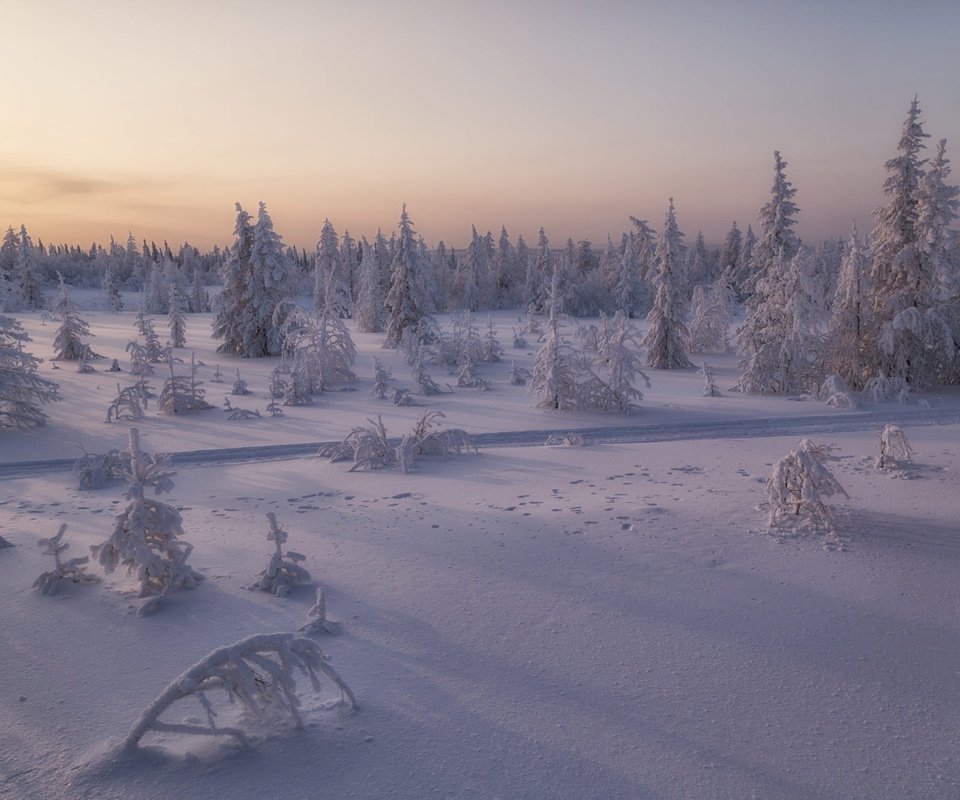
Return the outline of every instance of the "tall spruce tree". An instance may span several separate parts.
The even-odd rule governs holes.
[[[416,237],[415,230],[404,203],[399,224],[399,234],[390,270],[390,287],[386,300],[388,314],[385,347],[392,348],[398,347],[407,329],[415,330],[427,313],[422,280],[420,260],[420,249]]]
[[[663,228],[658,237],[656,251],[657,274],[655,279],[657,288],[654,304],[647,318],[649,327],[643,343],[647,351],[647,367],[666,369],[677,369],[693,366],[687,357],[684,344],[688,335],[685,322],[686,314],[686,303],[682,293],[683,275],[683,251],[682,236],[677,223],[673,199],[670,198]]]

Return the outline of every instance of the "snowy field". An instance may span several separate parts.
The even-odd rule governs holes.
[[[172,453],[330,441],[379,414],[392,437],[406,433],[424,407],[444,412],[446,425],[466,429],[484,444],[479,454],[419,460],[417,472],[348,473],[348,464],[263,450],[178,459],[172,500],[182,511],[193,566],[207,577],[197,590],[178,592],[155,615],[137,617],[134,580],[119,572],[46,598],[29,587],[50,561],[35,544],[67,521],[68,555],[81,555],[108,536],[124,486],[81,492],[69,468],[16,465],[124,448],[129,424],[102,422],[124,373],[77,374],[74,365],[43,363],[39,374],[59,381],[62,395],[44,428],[0,433],[0,534],[17,546],[0,551],[0,730],[0,798],[504,798],[956,799],[960,794],[960,504],[960,394],[954,389],[928,394],[929,408],[878,404],[842,412],[816,402],[734,395],[736,357],[710,354],[724,397],[704,398],[696,370],[648,373],[652,383],[636,415],[539,412],[525,389],[506,383],[510,358],[530,369],[535,351],[509,348],[515,316],[496,314],[506,360],[479,368],[491,391],[457,390],[403,409],[369,396],[372,355],[383,357],[399,387],[410,387],[409,368],[374,335],[358,334],[357,391],[326,393],[311,407],[284,408],[284,417],[230,422],[219,406],[238,368],[254,394],[230,398],[234,406],[264,411],[272,361],[217,357],[207,315],[191,315],[187,332],[212,409],[183,418],[149,415],[138,424],[146,451]],[[317,640],[360,701],[354,715],[332,707],[330,686],[317,696],[303,683],[305,727],[268,729],[246,750],[228,740],[152,733],[136,756],[108,757],[144,707],[183,670],[215,648],[253,634],[295,630],[304,623],[315,592],[303,586],[286,598],[246,590],[270,555],[265,513],[274,511],[316,581],[325,586],[328,615],[343,631]],[[816,534],[779,540],[765,530],[764,481],[801,434],[836,446],[830,467],[851,497],[835,504],[844,547],[827,547]],[[125,344],[135,335],[133,313],[87,312],[95,350],[127,367]],[[912,465],[894,474],[875,469],[879,431],[887,421],[902,424],[916,452]],[[37,356],[49,358],[56,324],[20,314]],[[595,429],[584,447],[544,447],[539,432]],[[201,717],[202,709],[184,703],[180,717]],[[210,383],[218,362],[227,383]],[[456,383],[434,367],[435,381]]]

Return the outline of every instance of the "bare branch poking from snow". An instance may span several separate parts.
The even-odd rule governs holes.
[[[341,632],[340,624],[326,619],[326,610],[323,586],[318,586],[316,590],[316,600],[314,605],[308,610],[308,621],[298,629],[310,635],[314,634],[325,633],[336,635]]]
[[[95,583],[101,581],[98,576],[85,574],[85,565],[90,560],[88,556],[77,557],[64,562],[60,558],[60,554],[69,548],[69,544],[62,542],[63,536],[67,528],[67,523],[62,523],[56,535],[47,539],[40,539],[38,543],[43,550],[43,555],[52,555],[54,559],[54,569],[43,573],[34,581],[32,588],[37,589],[44,595],[52,595],[57,593],[63,580],[78,584]]]
[[[167,686],[161,694],[145,708],[129,732],[124,742],[125,749],[137,749],[142,738],[149,732],[194,734],[211,736],[228,735],[243,744],[249,744],[247,733],[239,727],[222,727],[217,725],[217,712],[207,694],[222,689],[230,703],[239,704],[242,721],[260,727],[269,725],[284,717],[290,718],[297,729],[303,726],[295,675],[298,671],[309,680],[315,693],[321,690],[320,674],[325,675],[339,690],[341,703],[352,710],[358,707],[355,696],[340,676],[328,663],[327,657],[313,640],[290,633],[255,634],[228,646],[218,648],[190,667]],[[205,713],[206,725],[193,722],[167,722],[159,719],[176,702],[190,697],[196,698]]]
[[[270,524],[270,530],[267,535],[267,540],[275,543],[275,549],[266,568],[261,572],[257,582],[248,588],[269,592],[279,597],[286,596],[295,585],[310,581],[310,573],[299,564],[306,559],[302,554],[291,551],[283,552],[281,547],[286,541],[289,534],[278,525],[276,515],[269,511],[266,516]]]

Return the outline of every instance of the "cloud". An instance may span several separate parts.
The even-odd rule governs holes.
[[[10,198],[25,204],[48,203],[54,200],[115,194],[136,188],[141,190],[148,183],[153,189],[159,184],[155,181],[133,180],[121,180],[51,169],[15,166],[0,166],[0,189]]]

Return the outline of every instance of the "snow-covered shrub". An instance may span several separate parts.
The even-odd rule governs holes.
[[[864,385],[861,396],[869,402],[894,402],[903,404],[918,402],[905,378],[898,376],[887,377],[885,373],[881,370],[879,374],[869,379]],[[918,401],[923,405],[926,401]]]
[[[341,442],[323,446],[317,454],[333,463],[351,459],[354,463],[349,471],[373,470],[388,467],[394,464],[396,459],[395,449],[390,443],[381,417],[378,417],[376,422],[368,418],[368,426],[357,426],[350,431]]]
[[[277,399],[281,399],[285,396],[289,386],[288,382],[284,376],[290,373],[288,368],[281,364],[277,364],[271,371],[270,380],[268,386],[268,393],[270,398]]]
[[[529,383],[529,390],[538,399],[537,408],[561,410],[578,408],[580,394],[578,380],[580,369],[580,362],[576,353],[560,335],[556,318],[552,317],[543,342],[536,355],[531,379]]]
[[[44,424],[48,416],[40,409],[43,404],[60,400],[59,387],[55,382],[42,378],[35,374],[41,360],[24,351],[23,344],[31,340],[16,320],[0,314],[0,430],[15,427],[20,428]]]
[[[89,560],[88,555],[71,559],[65,562],[61,560],[60,555],[69,548],[69,544],[61,541],[68,525],[63,523],[54,537],[39,540],[38,544],[43,550],[43,554],[54,556],[54,569],[43,573],[34,581],[32,588],[37,589],[44,595],[51,595],[56,594],[60,587],[61,581],[68,581],[78,584],[95,583],[101,581],[97,575],[87,575],[85,566]]]
[[[507,380],[512,385],[525,385],[531,376],[529,370],[518,366],[516,360],[511,360],[511,370]]]
[[[78,488],[82,490],[93,490],[102,488],[112,481],[123,479],[125,470],[129,468],[128,459],[125,460],[118,450],[114,449],[102,454],[86,454],[75,462],[74,469],[78,478]]]
[[[145,384],[138,384],[123,388],[117,383],[118,395],[108,407],[105,421],[109,423],[113,420],[124,420],[138,419],[144,417],[147,404],[147,398],[143,388]]]
[[[715,377],[712,368],[707,364],[705,360],[701,360],[701,367],[697,372],[704,378],[704,384],[702,393],[704,397],[719,397],[723,395],[716,383]]]
[[[715,352],[726,352],[729,346],[728,335],[729,311],[721,284],[711,286],[697,285],[694,290],[692,305],[692,318],[688,328],[687,348],[690,353]]]
[[[839,374],[834,374],[827,377],[820,386],[817,392],[817,399],[826,404],[837,408],[850,409],[855,408],[857,404],[852,390],[845,380]]]
[[[196,379],[196,369],[195,358],[191,358],[190,376],[175,375],[174,370],[173,359],[168,359],[170,376],[164,383],[157,401],[159,412],[165,414],[181,414],[213,408],[204,398],[205,391]]]
[[[579,407],[609,411],[629,412],[637,406],[631,401],[642,399],[644,394],[633,385],[638,376],[649,387],[649,379],[639,366],[640,361],[637,349],[640,345],[639,333],[622,312],[618,311],[612,319],[602,318],[596,334],[596,351],[590,364],[584,357],[584,364],[587,377],[579,386]]]
[[[830,509],[823,500],[837,494],[849,497],[844,489],[823,462],[829,457],[829,446],[815,446],[810,439],[801,439],[787,456],[777,462],[766,485],[769,504],[768,524],[770,528],[784,530],[806,523],[825,533],[835,533],[834,520]]]
[[[154,374],[154,369],[148,357],[146,347],[135,340],[130,340],[126,346],[126,350],[130,355],[131,363],[130,374],[136,376],[148,376]]]
[[[371,395],[378,399],[386,399],[390,390],[389,384],[390,376],[390,371],[383,366],[379,359],[374,357],[374,371],[371,391]]]
[[[339,689],[341,702],[354,710],[357,706],[356,698],[341,677],[328,663],[327,657],[311,639],[290,633],[275,633],[250,636],[231,645],[218,648],[190,667],[167,686],[161,694],[144,709],[123,742],[126,749],[134,749],[148,732],[231,736],[243,744],[249,744],[247,736],[240,728],[217,726],[217,713],[208,694],[221,689],[228,701],[240,707],[241,722],[256,725],[270,725],[287,715],[299,729],[303,723],[299,710],[302,701],[298,698],[295,674],[297,670],[308,678],[314,691],[320,692],[319,673],[324,675]],[[189,722],[166,722],[159,719],[175,702],[192,697],[200,704],[206,717],[206,725]]]
[[[249,389],[246,381],[241,378],[238,367],[236,370],[236,379],[233,384],[231,391],[231,394],[237,396],[243,396],[251,393]]]
[[[118,359],[114,358],[112,361],[110,366],[108,370],[110,372],[120,372],[122,371],[120,367]]]
[[[266,540],[274,542],[275,549],[266,568],[260,574],[257,581],[250,588],[272,593],[279,597],[287,596],[295,585],[310,581],[310,573],[299,564],[306,559],[302,554],[287,550],[284,554],[282,547],[288,537],[287,532],[280,527],[273,511],[266,514],[270,527]]]
[[[899,468],[903,462],[908,462],[912,460],[913,451],[905,434],[900,426],[893,424],[887,424],[881,431],[879,443],[880,449],[880,455],[876,463],[877,469]]]
[[[483,340],[479,357],[480,361],[488,363],[500,362],[503,349],[496,335],[496,329],[492,317],[488,317],[487,330]]]
[[[553,447],[572,447],[587,446],[588,442],[581,434],[574,432],[566,434],[550,434],[544,442],[544,446]]]
[[[237,408],[230,408],[227,418],[230,421],[253,419],[260,419],[261,417],[259,410],[253,410]]]
[[[155,330],[152,318],[145,318],[144,323],[145,332],[144,334],[145,340],[143,346],[145,350],[146,358],[149,363],[161,363],[164,359],[166,355],[166,351]]]
[[[148,455],[141,450],[138,428],[130,428],[129,433],[129,466],[123,475],[129,484],[124,496],[130,503],[116,518],[113,531],[106,541],[90,549],[108,574],[120,566],[125,566],[129,573],[136,573],[139,583],[139,597],[154,596],[139,607],[138,614],[143,615],[153,612],[172,590],[179,588],[193,589],[203,577],[186,564],[193,547],[179,538],[183,534],[182,517],[174,506],[148,497],[148,489],[157,495],[171,491],[174,486],[165,455]]]
[[[266,410],[271,417],[276,417],[283,416],[283,411],[280,405],[275,400],[271,400],[271,402],[267,404]]]
[[[401,407],[414,405],[414,402],[410,394],[409,390],[405,389],[395,388],[390,392],[389,397],[390,401],[395,405]]]
[[[323,633],[334,634],[339,634],[341,631],[340,625],[327,619],[324,592],[323,586],[318,586],[316,590],[316,597],[315,604],[309,609],[307,622],[298,629],[309,635]]]
[[[218,383],[223,383],[223,374],[219,363],[217,363],[213,374],[211,378],[211,382]]]
[[[475,375],[473,371],[473,365],[469,358],[464,356],[459,366],[458,375],[457,386],[461,388],[472,388],[481,391],[485,391],[489,389],[489,383],[481,377]]]
[[[330,308],[323,309],[315,316],[309,315],[297,307],[290,311],[282,329],[283,339],[283,353],[288,357],[294,357],[307,368],[311,378],[311,393],[325,392],[338,382],[354,382],[358,380],[352,368],[356,355],[356,349],[349,332],[339,314]]]
[[[528,346],[528,342],[524,337],[522,331],[515,328],[513,328],[513,347],[516,349],[524,349]]]
[[[413,379],[416,384],[416,394],[424,396],[440,394],[444,391],[432,378],[427,372],[424,363],[424,350],[423,345],[419,345],[416,352],[415,360],[412,367],[412,375]]]

